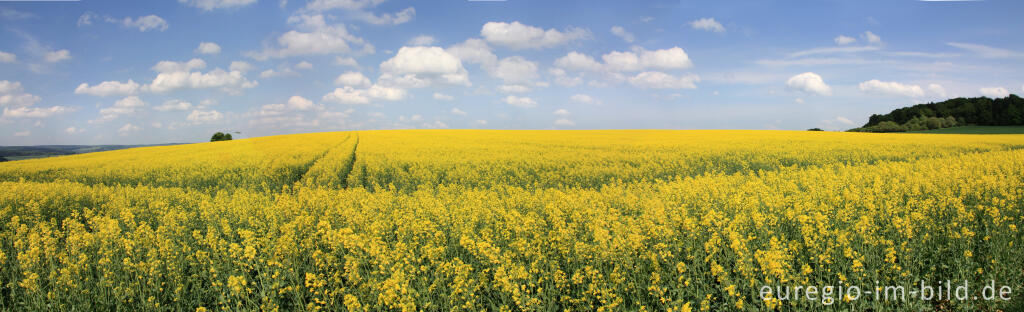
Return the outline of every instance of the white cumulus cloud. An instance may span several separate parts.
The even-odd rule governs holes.
[[[511,95],[504,98],[503,102],[509,105],[522,108],[530,108],[535,107],[539,104],[534,100],[527,97],[520,97]]]
[[[713,18],[700,18],[702,19],[695,20],[689,23],[693,29],[709,31],[716,32],[723,32],[726,30],[724,26]]]
[[[380,86],[381,85],[374,85],[367,89],[358,89],[348,86],[338,88],[322,97],[322,101],[343,104],[369,104],[374,100],[397,101],[404,100],[408,95],[404,89]]]
[[[628,78],[629,83],[636,87],[642,88],[665,89],[696,89],[695,83],[701,81],[698,75],[690,74],[683,76],[676,76],[661,72],[653,71],[647,71]]]
[[[163,31],[168,29],[169,25],[164,19],[156,15],[149,15],[143,16],[134,19],[130,17],[126,17],[120,22],[123,26],[131,28],[136,28],[140,31],[145,32],[151,30],[158,30]]]
[[[631,33],[625,30],[623,27],[619,26],[614,26],[610,29],[611,33],[617,36],[622,39],[628,43],[631,43],[635,41],[635,36]]]
[[[845,45],[850,44],[856,42],[856,39],[854,38],[842,35],[838,35],[834,40],[836,44],[841,45]]]
[[[353,52],[352,46],[360,46],[363,53],[372,53],[375,48],[364,40],[349,33],[344,24],[328,25],[323,15],[300,15],[289,18],[288,23],[296,24],[298,29],[289,31],[279,36],[276,41],[277,47],[267,47],[263,51],[247,53],[248,56],[258,60],[265,60],[269,58],[281,58],[304,55],[342,54]]]
[[[538,79],[538,67],[537,63],[527,60],[520,56],[513,56],[507,58],[501,59],[494,68],[490,71],[493,76],[502,80],[507,83],[528,83]]]
[[[924,91],[920,86],[916,85],[903,84],[896,82],[885,82],[875,79],[862,82],[859,85],[860,90],[864,92],[869,93],[892,95],[911,97],[920,97],[924,96]]]
[[[117,132],[123,135],[126,135],[132,132],[136,132],[142,129],[138,126],[134,125],[130,123],[127,123],[117,130]]]
[[[179,100],[167,100],[162,105],[154,107],[153,109],[159,111],[169,111],[176,110],[183,111],[191,109],[193,106],[190,102]]]
[[[488,68],[494,65],[497,61],[497,57],[492,51],[488,44],[482,39],[471,38],[461,43],[452,46],[446,49],[447,52],[455,56],[464,62],[472,64],[478,64],[485,68]]]
[[[828,96],[832,93],[831,88],[823,80],[821,76],[812,72],[801,73],[788,79],[786,83],[787,87],[793,90]]]
[[[237,93],[244,89],[255,87],[258,83],[247,79],[242,71],[236,70],[226,71],[219,68],[206,72],[192,70],[205,68],[205,62],[199,59],[193,59],[187,62],[161,61],[151,69],[159,73],[149,85],[144,86],[143,90],[161,93],[182,89],[194,89],[217,88],[229,93]]]
[[[72,58],[72,57],[69,51],[65,49],[61,49],[63,50],[52,51],[45,53],[44,58],[45,61],[51,63],[55,63],[67,60]]]
[[[468,74],[460,59],[439,47],[431,47],[417,46],[413,47],[403,46],[395,56],[381,63],[380,67],[382,74],[379,80],[383,81],[389,86],[395,85],[405,87],[424,87],[436,82],[453,85],[470,85]]]
[[[84,94],[104,97],[109,96],[122,96],[135,94],[140,88],[139,84],[130,79],[126,82],[112,81],[104,81],[94,86],[90,86],[86,83],[80,84],[74,91],[75,94]]]
[[[223,114],[215,110],[204,111],[202,110],[193,110],[187,117],[186,119],[194,123],[208,123],[212,122],[217,121],[223,118]]]
[[[577,40],[583,39],[589,36],[589,32],[584,29],[578,28],[569,28],[563,31],[552,29],[545,30],[541,28],[522,24],[518,20],[511,23],[501,22],[489,22],[484,25],[481,30],[481,36],[488,42],[497,45],[513,49],[535,49],[548,48],[565,44]]]
[[[195,51],[196,53],[205,54],[217,54],[221,52],[221,48],[218,44],[211,42],[201,42]]]
[[[1003,98],[1009,96],[1009,91],[1003,87],[984,87],[980,88],[978,92],[987,97],[994,98]]]
[[[345,86],[349,86],[357,88],[366,87],[371,85],[370,79],[365,76],[360,72],[352,71],[348,71],[338,76],[335,80],[335,85]]]
[[[17,58],[15,54],[2,51],[0,51],[0,63],[11,63],[16,62]]]
[[[602,69],[603,65],[595,60],[595,59],[588,55],[574,51],[573,51],[554,61],[555,66],[565,69],[579,71],[598,71]]]
[[[575,94],[570,97],[570,99],[574,102],[588,104],[594,103],[595,101],[591,96],[584,94]]]
[[[614,71],[638,71],[647,69],[677,70],[691,68],[693,64],[688,55],[682,48],[676,47],[667,49],[649,50],[640,48],[636,48],[632,51],[620,52],[622,51],[614,51],[602,56],[606,69]]]

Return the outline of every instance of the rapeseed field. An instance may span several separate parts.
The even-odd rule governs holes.
[[[1024,234],[1024,136],[842,133],[782,131],[495,131],[441,130],[433,131],[369,131],[302,134],[175,146],[153,147],[0,163],[0,310],[238,311],[243,310],[378,311],[382,310],[537,311],[925,310],[1010,311],[1024,308]],[[858,285],[866,291],[880,285],[914,285],[948,280],[973,285],[969,295],[978,297],[989,280],[1012,289],[1013,300],[874,300],[873,296],[836,295],[827,300],[797,300],[760,296],[765,285]]]

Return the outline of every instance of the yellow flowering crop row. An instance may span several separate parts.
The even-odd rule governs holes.
[[[266,172],[219,181],[208,176],[236,170],[225,164],[194,172],[172,166],[176,158],[184,169],[215,163],[219,153],[162,153],[144,149],[0,164],[0,282],[0,310],[404,310],[626,310],[720,311],[725,310],[1012,310],[1020,301],[929,301],[881,302],[838,298],[832,306],[812,301],[759,300],[760,285],[911,285],[920,280],[970,281],[975,286],[994,280],[1024,296],[1024,234],[1024,136],[990,136],[738,131],[369,131],[277,137],[275,155],[254,156],[232,147],[253,166],[268,166],[270,160],[305,164],[294,171]],[[163,170],[177,173],[178,180],[121,182],[135,174],[150,177]],[[102,168],[105,159],[118,159],[130,171],[90,170],[89,161]],[[148,168],[144,161],[126,161],[138,152],[157,159]],[[249,181],[282,181],[265,188]],[[47,161],[60,170],[45,171]]]

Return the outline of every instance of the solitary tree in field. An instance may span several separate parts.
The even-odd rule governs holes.
[[[230,133],[228,133],[216,132],[211,138],[210,142],[232,140],[232,137]]]

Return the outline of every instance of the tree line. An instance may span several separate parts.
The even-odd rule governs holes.
[[[864,126],[848,131],[873,132],[892,132],[924,130],[969,125],[1003,126],[1012,125],[1024,125],[1024,99],[1016,95],[1012,94],[1004,98],[990,98],[986,97],[966,98],[955,98],[940,102],[935,102],[896,109],[887,114],[873,114]]]

